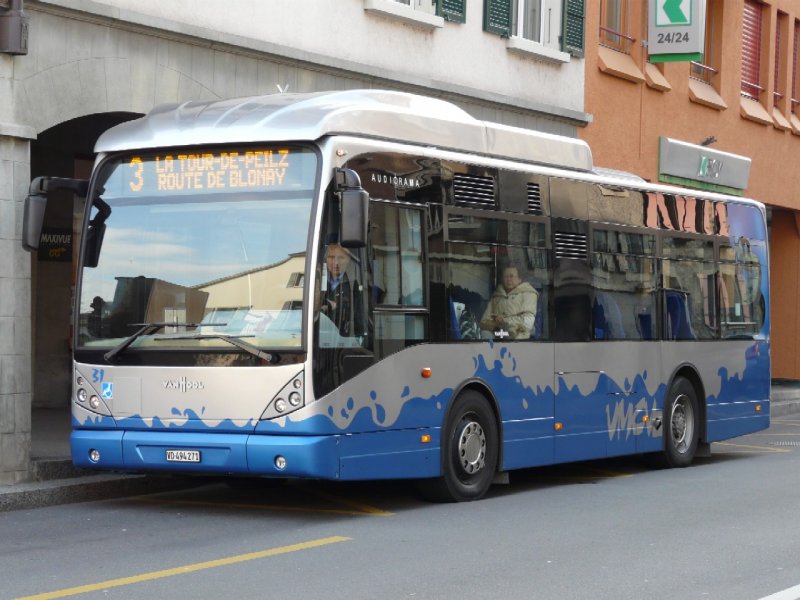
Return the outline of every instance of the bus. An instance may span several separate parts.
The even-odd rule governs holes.
[[[515,469],[636,454],[650,454],[666,466],[685,467],[717,441],[768,428],[770,408],[769,280],[766,214],[763,204],[735,196],[646,182],[640,178],[594,167],[589,147],[580,140],[481,121],[447,101],[394,91],[354,90],[321,93],[281,94],[157,107],[144,117],[112,128],[99,137],[91,179],[35,178],[24,207],[23,246],[37,248],[48,193],[65,189],[86,198],[77,269],[72,376],[72,460],[80,468],[282,479],[363,480],[412,479],[435,501],[477,500]],[[516,290],[525,290],[516,318],[494,313]]]

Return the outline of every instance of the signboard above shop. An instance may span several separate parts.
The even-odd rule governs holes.
[[[651,62],[701,61],[703,57],[705,28],[706,0],[651,0],[649,4],[648,27],[648,54]]]
[[[736,195],[742,195],[748,184],[752,159],[748,157],[715,150],[707,147],[665,137],[659,137],[659,181]]]

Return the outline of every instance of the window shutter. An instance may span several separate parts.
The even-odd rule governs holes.
[[[760,85],[761,47],[762,25],[762,5],[754,0],[745,0],[743,13],[742,56],[741,92],[748,97],[758,98]]]
[[[484,30],[491,33],[495,33],[505,37],[510,37],[512,17],[511,4],[511,0],[484,0]]]
[[[562,51],[566,52],[576,57],[584,57],[585,0],[564,0],[562,8],[562,26],[561,45]]]
[[[783,96],[780,90],[781,82],[780,74],[782,65],[780,65],[781,33],[783,27],[782,23],[785,16],[778,12],[777,24],[775,34],[774,63],[774,76],[773,83],[774,87],[773,98],[773,104],[777,107],[781,98]]]
[[[800,22],[795,21],[794,28],[793,50],[792,57],[793,62],[792,73],[791,96],[792,104],[791,109],[793,113],[796,106],[796,101],[798,97],[797,79],[798,65],[798,43],[800,39]]]
[[[437,15],[441,16],[448,21],[461,23],[465,23],[466,19],[466,0],[439,0],[437,3]]]

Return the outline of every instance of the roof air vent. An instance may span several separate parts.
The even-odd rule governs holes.
[[[541,198],[540,186],[536,183],[527,183],[527,209],[529,214],[540,215],[542,214]]]
[[[455,204],[465,206],[480,207],[490,209],[495,209],[495,199],[494,180],[492,177],[463,174],[455,174],[453,182],[454,196]]]
[[[578,233],[555,232],[555,254],[556,258],[572,259],[579,260],[586,260],[588,256],[588,252],[587,235]]]

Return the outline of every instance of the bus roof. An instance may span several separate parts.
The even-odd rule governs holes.
[[[403,142],[583,171],[592,171],[592,155],[587,143],[577,139],[477,120],[456,105],[442,100],[402,92],[375,90],[351,90],[300,94],[279,94],[158,106],[142,118],[119,125],[107,131],[98,139],[95,149],[97,153],[175,147],[226,144],[301,141],[315,141],[325,136],[340,134]]]

